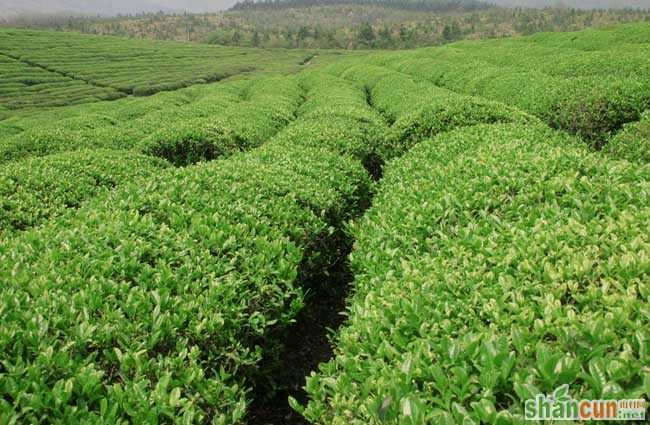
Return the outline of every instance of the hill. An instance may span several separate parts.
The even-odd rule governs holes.
[[[257,9],[308,7],[338,4],[379,5],[400,9],[438,11],[478,10],[494,5],[509,7],[569,7],[581,9],[605,9],[650,8],[650,0],[423,0],[263,0],[245,0],[241,2],[234,0],[114,0],[110,2],[98,0],[0,0],[0,18],[8,19],[23,15],[42,16],[64,14],[91,16],[111,16],[159,12],[173,13],[179,12],[202,13],[220,11],[232,7],[236,10],[256,8]]]
[[[585,10],[596,9],[625,9],[629,8],[644,9],[650,9],[650,0],[423,0],[299,0],[243,0],[234,5],[232,10],[251,9],[272,9],[276,8],[289,9],[299,7],[305,7],[341,4],[365,4],[380,5],[402,9],[438,11],[463,10],[476,10],[494,5],[506,7],[547,8],[572,8]]]
[[[284,2],[257,6],[242,4],[227,12],[204,14],[150,14],[139,16],[101,19],[93,18],[78,19],[52,18],[41,20],[27,20],[22,23],[44,28],[102,35],[115,35],[160,40],[189,41],[241,47],[339,49],[400,49],[444,44],[463,39],[511,37],[545,31],[574,31],[589,27],[601,27],[650,19],[650,13],[636,10],[519,9],[508,9],[493,7],[476,10],[460,10],[442,11],[408,8],[405,2],[369,2],[361,4],[334,4],[286,7]],[[458,3],[470,6],[475,3]]]
[[[228,79],[238,79],[262,74],[269,75],[284,75],[298,72],[315,56],[316,52],[298,49],[281,51],[261,49],[235,48],[202,44],[167,42],[155,43],[151,41],[58,32],[15,30],[0,30],[0,104],[8,111],[20,111],[121,98],[129,95],[148,96],[161,91],[169,91],[199,84],[207,84]],[[338,57],[343,52],[330,51],[319,54],[317,61],[325,61],[333,57]]]
[[[490,7],[491,5],[481,0],[244,0],[235,4],[230,10],[237,10],[256,9],[260,10],[281,9],[291,9],[305,7],[340,5],[357,5],[380,6],[405,10],[432,11],[440,12],[459,11],[467,11],[483,9]]]
[[[635,8],[650,9],[650,0],[491,0],[491,2],[500,6],[511,7],[529,7],[533,8],[552,7],[567,7],[581,9],[616,9]]]

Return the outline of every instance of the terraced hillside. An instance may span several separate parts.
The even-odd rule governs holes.
[[[16,110],[33,107],[52,107],[120,98],[125,95],[110,87],[99,87],[80,80],[76,80],[68,76],[31,65],[8,56],[0,55],[0,73],[3,77],[0,83],[0,98],[2,102],[2,108],[6,110]]]
[[[116,37],[102,37],[70,33],[0,29],[0,73],[4,77],[0,85],[0,106],[10,110],[68,105],[120,98],[129,95],[144,96],[163,91],[169,91],[193,85],[211,83],[225,79],[247,75],[284,75],[296,72],[316,54],[312,51],[297,50],[239,49],[210,45],[170,42],[156,42]],[[330,56],[337,56],[340,52],[331,51],[320,54],[319,60],[326,60]]]
[[[14,114],[0,123],[0,423],[419,424],[525,424],[525,400],[560,389],[577,399],[648,398],[650,394],[650,238],[650,166],[647,162],[648,81],[650,26],[641,24],[599,31],[451,45],[445,48],[328,58],[290,75],[254,75],[157,93]],[[170,44],[159,44],[171,67],[178,76],[186,75]],[[54,56],[22,43],[20,34],[15,45],[40,62]],[[131,84],[132,80],[116,75],[116,84]],[[6,32],[0,50],[13,39]]]

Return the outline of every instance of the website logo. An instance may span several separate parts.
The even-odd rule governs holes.
[[[647,404],[645,399],[601,400],[576,400],[571,397],[568,385],[563,385],[549,395],[539,394],[533,399],[525,400],[525,419],[541,421],[550,420],[587,421],[591,420],[600,421],[645,421]]]

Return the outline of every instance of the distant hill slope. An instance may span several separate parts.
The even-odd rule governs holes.
[[[237,0],[111,0],[110,2],[101,0],[0,0],[0,16],[5,18],[25,14],[36,14],[40,15],[69,13],[81,15],[95,15],[110,16],[162,11],[167,12],[187,11],[195,13],[221,11],[237,4],[241,8],[248,8],[254,4],[259,7],[266,5],[289,7],[312,5],[341,4],[369,4],[394,5],[401,8],[406,5],[419,10],[469,10],[487,7],[485,2],[481,0],[296,0],[264,1],[260,2],[246,1],[237,3]]]
[[[246,0],[238,2],[233,0],[59,0],[0,0],[0,18],[10,18],[22,15],[53,15],[57,14],[94,15],[110,16],[163,11],[164,12],[175,12],[186,11],[194,13],[221,11],[233,6],[237,10],[254,8],[274,8],[281,7],[292,8],[306,6],[337,4],[345,4],[393,6],[402,9],[437,11],[464,10],[474,10],[484,8],[491,4],[508,7],[517,6],[531,7],[566,6],[585,9],[604,8],[618,9],[625,8],[643,8],[650,9],[650,0],[268,0],[256,1]]]
[[[613,9],[636,8],[650,9],[650,0],[490,0],[491,2],[501,6],[511,7],[516,6],[540,8],[543,7],[569,7],[583,9]]]
[[[71,19],[66,15],[50,17],[28,17],[9,20],[10,25],[103,35],[116,35],[158,40],[190,41],[242,47],[328,49],[406,49],[415,47],[440,45],[463,39],[510,37],[520,35],[529,35],[539,32],[574,31],[590,27],[604,27],[627,22],[650,21],[650,11],[638,10],[606,10],[542,9],[490,7],[468,10],[421,9],[435,6],[435,0],[428,0],[425,5],[417,0],[325,0],[324,4],[314,4],[312,0],[290,0],[254,6],[249,3],[240,3],[236,8],[224,12],[197,14],[165,14],[153,13],[127,17],[99,18],[90,16]],[[456,7],[472,7],[473,2],[455,2]],[[335,1],[348,3],[331,4]],[[437,2],[439,8],[444,2]]]
[[[445,12],[446,11],[467,11],[483,9],[491,6],[491,3],[481,0],[243,0],[236,3],[230,10],[293,8],[334,5],[362,5],[392,7],[404,10],[435,11]]]
[[[241,0],[233,6],[231,10],[256,9],[266,9],[289,8],[329,5],[351,4],[364,5],[375,5],[390,6],[402,9],[437,11],[464,10],[473,10],[485,8],[491,5],[506,7],[525,7],[529,8],[566,7],[581,9],[624,9],[629,8],[650,9],[650,0]]]

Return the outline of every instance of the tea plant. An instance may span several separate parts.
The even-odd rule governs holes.
[[[267,51],[4,29],[0,35],[0,149],[0,423],[185,423],[244,424],[255,393],[274,384],[270,372],[295,365],[277,364],[287,332],[313,294],[343,267],[351,236],[356,244],[349,260],[354,279],[345,324],[334,339],[335,355],[307,379],[308,403],[291,405],[314,424],[521,424],[524,400],[562,387],[576,398],[649,397],[648,266],[650,258],[647,147],[648,97],[648,26],[633,25],[598,31],[454,44],[443,48],[376,54],[361,52],[325,66],[304,51]],[[251,73],[284,74],[308,67],[297,75],[251,77]]]
[[[337,223],[324,221],[321,217],[349,217],[368,190],[368,176],[358,163],[324,149],[278,145],[227,160],[168,172],[123,188],[86,205],[79,212],[32,231],[28,231],[0,247],[0,275],[3,282],[0,339],[4,370],[0,410],[19,421],[151,421],[200,422],[210,418],[217,423],[240,423],[247,403],[245,378],[252,375],[263,355],[273,351],[277,341],[265,340],[273,330],[287,325],[301,307],[301,280],[306,270],[327,267],[318,258],[329,258],[318,248]],[[303,168],[319,170],[318,178],[302,172]]]
[[[61,32],[35,31],[12,29],[2,29],[0,34],[0,73],[5,68],[9,71],[16,69],[18,73],[16,81],[10,80],[0,85],[0,97],[10,96],[11,102],[6,104],[12,109],[33,108],[89,102],[105,99],[113,99],[126,95],[149,96],[158,92],[181,89],[188,86],[219,82],[230,77],[254,74],[284,75],[296,72],[303,66],[305,59],[314,56],[312,52],[305,50],[292,50],[237,48],[195,43],[165,42],[156,42],[118,37],[107,37]],[[322,56],[338,55],[342,52],[322,52]],[[25,79],[33,75],[33,79]]]
[[[373,107],[382,113],[391,126],[387,136],[387,141],[381,153],[384,160],[400,156],[417,143],[436,134],[459,127],[476,125],[482,123],[515,123],[543,125],[538,119],[519,110],[501,103],[459,94],[424,81],[416,81],[408,75],[379,66],[367,64],[348,67],[342,71],[341,75],[365,87]],[[338,73],[337,66],[328,68],[329,72]]]
[[[387,127],[382,117],[367,104],[364,90],[342,79],[322,74],[309,74],[300,79],[308,93],[306,101],[298,111],[299,119],[290,125],[280,136],[281,141],[288,144],[303,144],[324,147],[349,155],[361,161],[371,173],[377,174],[382,161],[379,154],[384,144]]]
[[[0,82],[0,102],[5,109],[12,110],[53,107],[117,99],[125,95],[114,89],[107,87],[99,87],[91,85],[83,81],[75,80],[67,76],[45,70],[22,62],[13,58],[5,56],[0,51],[0,74],[2,78]]]
[[[38,126],[0,140],[0,161],[15,161],[25,157],[40,156],[61,152],[95,148],[132,150],[164,158],[178,165],[187,165],[201,160],[212,159],[260,145],[292,120],[301,98],[302,93],[299,87],[289,79],[281,80],[269,77],[259,79],[246,93],[244,84],[222,85],[205,92],[197,99],[185,99],[177,106],[163,102],[163,106],[159,108],[157,98],[135,104],[132,112],[126,107],[109,113],[113,115],[96,115],[91,119],[86,115],[75,116],[59,121],[56,125]],[[156,105],[150,112],[145,109],[147,105]],[[14,124],[27,126],[17,119]]]
[[[589,30],[581,32],[547,36],[543,34],[509,40],[466,41],[435,49],[423,49],[397,54],[375,56],[370,62],[390,67],[455,91],[500,101],[535,115],[555,128],[568,131],[581,137],[598,149],[625,124],[639,119],[640,115],[650,104],[647,55],[648,51],[646,24],[634,24],[598,31]],[[625,41],[625,34],[635,34],[635,42]],[[576,40],[589,41],[589,47],[580,45]]]
[[[7,164],[0,169],[0,233],[27,229],[60,215],[72,208],[78,208],[83,202],[96,196],[104,191],[136,179],[151,177],[170,165],[165,161],[132,152],[104,150],[90,150],[54,155]]]
[[[644,114],[639,122],[628,125],[624,129],[611,139],[607,146],[606,151],[609,155],[616,158],[625,159],[629,161],[644,164],[650,163],[650,110]]]
[[[308,379],[306,388],[312,398],[305,409],[293,403],[313,424],[523,423],[523,402],[539,393],[550,393],[558,386],[568,383],[575,398],[635,398],[648,396],[648,317],[643,312],[648,303],[648,255],[650,244],[645,229],[650,219],[648,204],[649,168],[593,155],[561,135],[540,128],[511,125],[482,125],[449,132],[416,146],[409,154],[389,165],[372,208],[354,230],[357,246],[350,259],[356,276],[354,297],[349,302],[349,319],[336,340],[336,356]]]
[[[346,139],[354,146],[358,142],[342,129],[337,144],[319,145],[310,142],[321,130],[317,127],[296,139],[280,134],[259,148],[223,160],[168,171],[120,188],[85,204],[76,214],[68,214],[40,228],[24,232],[0,247],[0,279],[9,283],[2,288],[0,343],[5,369],[0,409],[18,421],[57,421],[109,422],[123,420],[138,422],[152,421],[241,423],[248,403],[248,390],[260,372],[256,369],[263,357],[272,358],[279,347],[278,332],[287,326],[303,305],[303,285],[313,273],[320,273],[338,259],[335,234],[368,203],[371,187],[370,177],[359,161],[347,155]],[[340,115],[321,114],[322,123],[331,127],[346,113],[343,107]],[[317,99],[317,90],[307,91],[307,98]],[[317,115],[319,107],[313,104],[309,111]]]

